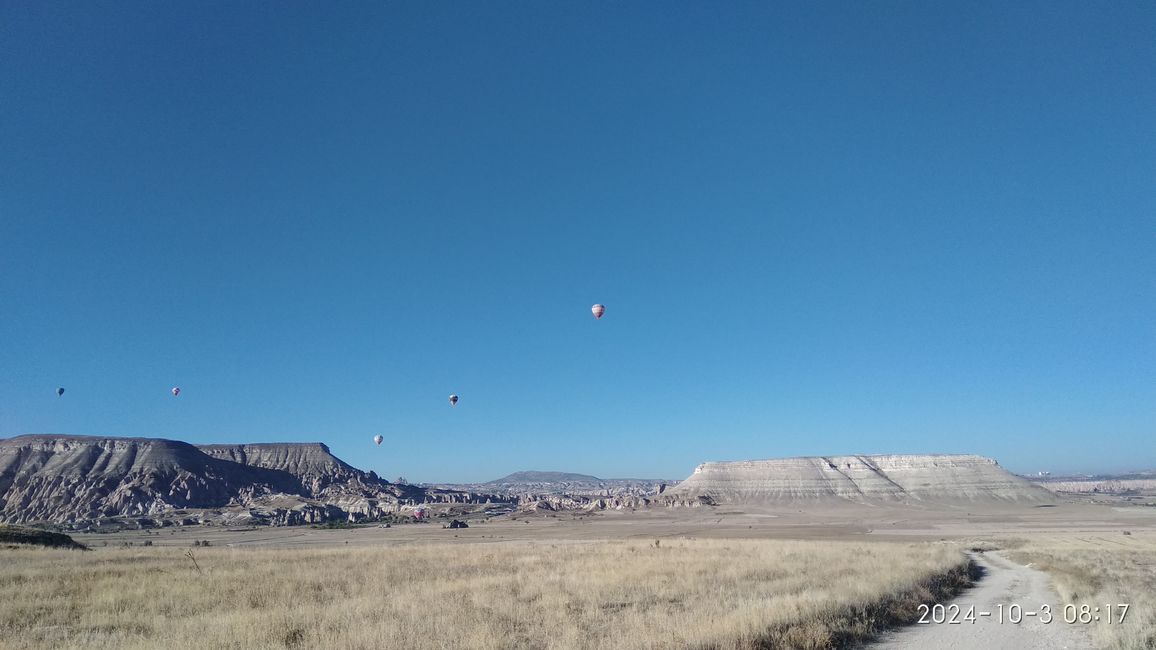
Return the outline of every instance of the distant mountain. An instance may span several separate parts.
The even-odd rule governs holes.
[[[599,483],[604,481],[596,476],[564,472],[519,471],[502,478],[488,482],[487,485],[502,485],[536,483],[559,483],[566,482]]]
[[[57,435],[26,435],[0,441],[0,522],[20,523],[43,522],[83,527],[95,523],[132,519],[139,525],[187,524],[208,521],[233,524],[293,524],[378,518],[417,503],[478,501],[484,497],[452,491],[393,484],[341,462],[323,443],[281,443],[196,446],[175,440]]]
[[[603,479],[595,476],[568,472],[522,471],[485,483],[477,484],[439,484],[431,487],[457,491],[492,493],[516,499],[521,507],[546,507],[550,509],[597,508],[617,507],[644,504],[647,498],[660,493],[677,482],[669,479]]]

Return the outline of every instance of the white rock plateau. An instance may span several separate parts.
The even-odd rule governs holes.
[[[690,500],[701,498],[720,504],[769,504],[805,502],[848,503],[1001,503],[1048,504],[1057,501],[1052,493],[1001,468],[995,460],[975,455],[854,455],[704,463],[688,478],[667,493],[672,497]]]

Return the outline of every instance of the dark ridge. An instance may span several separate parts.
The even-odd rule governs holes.
[[[81,550],[90,550],[85,546],[78,543],[69,536],[65,534],[20,526],[0,524],[0,545],[24,545]]]

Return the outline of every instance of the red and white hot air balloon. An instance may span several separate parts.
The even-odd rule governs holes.
[[[605,312],[605,306],[601,304],[594,304],[591,309],[593,314],[596,319],[601,319],[601,318]]]
[[[373,441],[378,445],[382,444],[382,443],[384,439],[382,435],[379,434],[374,436]]]
[[[170,390],[173,396],[177,396],[181,393],[181,388],[179,387],[174,387]]]
[[[456,405],[459,400],[458,396],[455,394],[451,394],[448,399],[451,406],[456,406]]]

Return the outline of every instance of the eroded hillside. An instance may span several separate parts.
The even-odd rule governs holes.
[[[183,442],[163,439],[36,435],[0,440],[0,521],[15,523],[40,522],[81,526],[118,518],[136,518],[139,525],[196,524],[209,520],[238,524],[296,524],[340,520],[376,519],[424,502],[475,502],[488,499],[474,494],[394,484],[342,462],[322,443],[291,443],[194,446]]]

